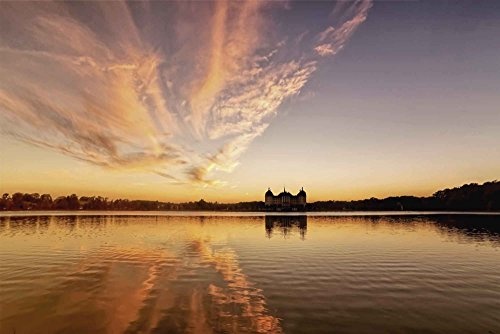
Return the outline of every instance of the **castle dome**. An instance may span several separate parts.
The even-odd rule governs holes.
[[[297,195],[298,196],[306,196],[306,192],[303,190],[303,186]]]
[[[271,196],[275,196],[274,195],[270,189],[269,187],[268,190],[265,194],[265,197]]]

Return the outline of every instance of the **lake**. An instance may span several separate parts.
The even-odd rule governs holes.
[[[352,215],[320,213],[305,215],[189,213],[40,213],[2,213],[0,217],[0,333],[383,333],[500,333],[500,215],[388,213],[384,214],[356,213]]]

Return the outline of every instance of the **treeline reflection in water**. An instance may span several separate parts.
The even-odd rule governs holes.
[[[135,224],[146,219],[148,223],[165,223],[182,220],[200,224],[236,220],[240,217],[222,216],[168,216],[162,215],[158,216],[124,215],[94,215],[90,216],[74,215],[60,216],[0,216],[0,233],[19,233],[26,234],[43,233],[47,231],[51,225],[70,233],[76,228],[84,228],[90,230],[103,230],[108,224],[119,225]],[[375,224],[402,224],[408,229],[417,224],[425,224],[452,238],[468,238],[477,242],[485,241],[498,242],[500,238],[500,215],[475,215],[465,214],[419,215],[410,216],[382,216],[378,215],[370,216],[314,216],[313,219],[320,219],[324,222],[336,223],[345,221]],[[244,218],[253,222],[262,221],[265,227],[266,237],[270,238],[278,234],[286,239],[298,233],[302,241],[306,239],[308,224],[308,215],[267,215],[265,216],[245,216]]]
[[[500,215],[344,216],[271,215],[241,216],[167,216],[93,215],[42,216],[0,216],[0,333],[139,333],[311,333],[371,333],[375,327],[380,332],[496,332],[500,331],[500,258]]]

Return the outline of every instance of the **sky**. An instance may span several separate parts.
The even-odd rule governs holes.
[[[261,1],[130,2],[0,2],[0,191],[87,195],[169,201],[204,200],[226,202],[261,200],[268,187],[278,193],[284,186],[293,193],[304,187],[309,200],[345,200],[396,195],[429,195],[442,188],[499,179],[500,170],[500,1],[373,1],[365,0],[333,2]]]

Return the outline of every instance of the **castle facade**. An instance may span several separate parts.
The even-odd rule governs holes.
[[[306,207],[306,192],[302,189],[296,194],[298,195],[293,195],[284,189],[282,192],[277,195],[274,195],[270,188],[265,194],[265,206],[267,211],[305,211]]]

